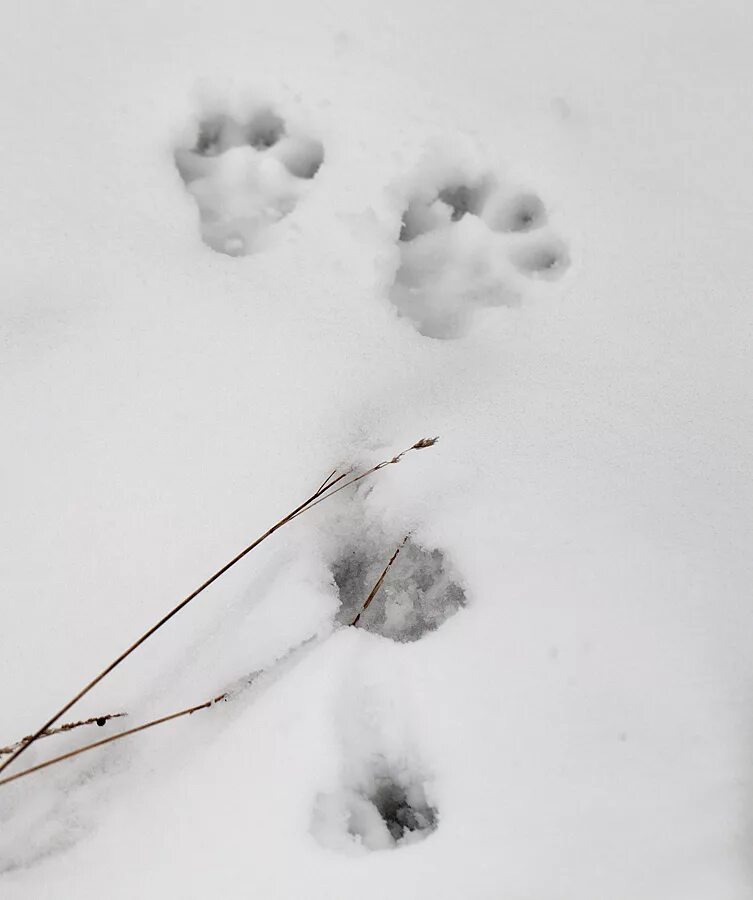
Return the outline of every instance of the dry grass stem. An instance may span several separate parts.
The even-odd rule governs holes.
[[[357,626],[360,619],[363,614],[367,609],[381,588],[387,574],[392,566],[395,562],[402,548],[408,540],[409,535],[406,535],[402,542],[397,548],[374,585],[359,612],[350,624],[353,627]]]
[[[0,786],[4,785],[61,762],[102,746],[156,726],[210,707],[223,700],[229,699],[231,695],[228,691],[211,700],[150,721],[144,724],[86,745],[1,779]],[[355,627],[380,590],[389,571],[397,559],[402,548],[410,537],[408,533],[396,549],[365,600],[361,609],[350,625]],[[83,725],[101,724],[110,719],[127,715],[127,713],[119,713],[101,717],[97,717],[74,723],[69,723],[44,733],[40,737],[73,729]],[[12,747],[0,749],[0,753],[13,751],[17,747],[31,740],[31,735],[24,738]]]
[[[439,437],[421,439],[392,458],[380,462],[369,469],[347,481],[334,490],[329,491],[336,483],[350,473],[345,473],[329,485],[324,491],[324,496],[315,499],[303,509],[296,511],[292,518],[294,518],[346,488],[355,484],[388,466],[398,464],[406,454],[414,450],[422,450],[433,446],[438,442]]]
[[[203,703],[148,722],[144,724],[110,736],[58,756],[39,764],[17,772],[0,780],[0,786],[14,781],[38,771],[96,748],[178,718],[189,715],[203,709],[208,708],[227,698],[226,693]]]
[[[88,719],[75,722],[66,723],[53,729],[49,729],[42,733],[38,738],[43,738],[70,731],[83,726],[87,726],[95,724],[101,727],[109,720],[127,716],[125,712],[92,717]],[[4,755],[15,752],[15,750],[32,740],[32,734],[22,738],[10,746],[4,747],[0,747],[0,755]]]
[[[337,469],[333,470],[319,487],[317,491],[317,494],[325,490],[329,486],[330,482],[334,477],[337,473]]]
[[[351,472],[346,472],[338,476],[335,469],[314,493],[297,507],[273,525],[222,567],[179,603],[143,634],[76,694],[33,734],[10,754],[0,765],[0,773],[4,770],[46,732],[69,710],[97,684],[119,665],[142,644],[186,606],[237,563],[274,533],[297,517],[345,488],[358,482],[387,466],[397,464],[407,453],[433,446],[438,441],[437,437],[421,439],[391,459],[383,461],[359,475],[340,484]],[[0,784],[9,781],[5,778]]]

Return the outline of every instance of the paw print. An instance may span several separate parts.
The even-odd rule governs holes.
[[[223,112],[200,122],[194,146],[175,149],[175,161],[179,174],[198,205],[202,240],[216,251],[232,256],[248,255],[263,246],[269,228],[292,211],[310,187],[324,160],[324,148],[320,141],[308,135],[290,130],[284,120],[269,107],[258,110],[243,122]]]
[[[438,166],[429,164],[426,178],[420,172],[403,213],[398,243],[399,265],[389,296],[401,315],[411,320],[421,335],[446,339],[460,337],[468,331],[475,311],[480,308],[518,305],[537,281],[556,281],[569,267],[569,249],[550,227],[548,212],[542,199],[534,192],[516,189],[500,182],[494,174],[444,160]]]

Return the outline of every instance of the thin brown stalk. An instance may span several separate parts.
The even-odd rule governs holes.
[[[46,731],[52,726],[76,703],[150,637],[200,594],[261,543],[290,521],[300,512],[346,476],[344,474],[333,480],[328,479],[324,484],[329,486],[318,489],[314,494],[267,530],[199,586],[143,634],[75,695],[32,735],[30,740],[14,751],[4,762],[0,763],[0,773],[25,751]]]
[[[0,785],[7,784],[38,771],[96,748],[178,718],[192,714],[198,711],[212,706],[227,697],[227,693],[221,695],[203,703],[151,721],[139,726],[120,732],[53,758],[44,762],[0,779]]]
[[[95,724],[101,727],[109,720],[127,716],[125,712],[92,717],[81,721],[65,723],[55,728],[47,730],[39,736],[39,739],[70,731],[83,726],[87,726]],[[19,747],[32,740],[32,734],[22,738],[10,746],[0,748],[0,755],[5,755],[13,752]]]
[[[338,469],[334,469],[320,485],[318,489],[317,488],[317,493],[325,489],[329,483],[332,478],[336,475]]]
[[[144,724],[113,735],[60,755],[41,763],[0,779],[0,786],[4,785],[53,765],[123,738],[212,706],[222,700],[227,700],[230,696],[230,692],[225,692],[211,700],[150,721]],[[365,600],[361,609],[350,625],[357,626],[360,619],[379,592],[389,571],[395,562],[402,548],[410,537],[408,533],[396,549]],[[124,713],[118,713],[103,717],[99,717],[75,723],[69,723],[46,733],[42,736],[73,729],[83,724],[102,723],[108,719],[128,715]],[[30,736],[19,742],[30,741]]]
[[[272,526],[223,566],[152,626],[87,684],[32,735],[29,740],[13,751],[0,765],[0,773],[4,770],[60,719],[73,706],[158,630],[225,573],[265,540],[299,515],[332,496],[345,487],[353,484],[389,465],[398,463],[407,452],[433,446],[438,438],[420,440],[393,458],[380,463],[358,476],[337,487],[338,483],[347,477],[349,471],[334,478],[336,469],[311,496]]]
[[[402,542],[396,549],[369,594],[359,612],[350,624],[353,627],[357,626],[359,621],[381,588],[387,574],[392,566],[395,562],[402,548],[408,540],[409,535],[406,535]]]
[[[298,511],[291,517],[294,518],[323,501],[338,493],[338,492],[359,482],[367,477],[388,466],[398,464],[406,454],[414,450],[419,450],[434,446],[439,439],[438,437],[421,439],[390,459],[384,460],[362,473],[345,482],[334,490],[330,491],[327,489],[325,495],[311,502],[306,508]],[[329,487],[334,487],[335,481]],[[344,475],[339,478],[346,477]]]

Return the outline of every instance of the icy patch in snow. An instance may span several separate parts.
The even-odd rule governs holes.
[[[346,852],[357,852],[359,848],[370,851],[390,849],[421,841],[437,828],[437,810],[427,802],[425,786],[420,778],[403,773],[397,774],[386,769],[375,771],[360,784],[329,794],[321,794],[317,797],[311,827],[312,834],[325,847]]]
[[[436,146],[430,150],[406,191],[409,198],[403,212],[399,240],[399,265],[389,296],[402,315],[410,319],[421,334],[435,338],[458,338],[467,332],[476,308],[518,305],[530,289],[532,279],[556,280],[570,265],[567,244],[550,229],[546,206],[537,193],[510,185],[479,162],[475,153],[469,149]]]
[[[290,213],[308,190],[324,159],[324,148],[320,141],[306,134],[290,131],[285,121],[270,108],[260,108],[243,122],[224,112],[211,116],[199,122],[197,138],[193,147],[180,147],[175,150],[175,162],[182,179],[196,201],[200,215],[202,240],[216,251],[232,256],[249,255],[262,247],[268,228]]]

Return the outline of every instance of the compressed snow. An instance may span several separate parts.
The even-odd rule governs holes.
[[[178,897],[637,900],[741,900],[750,896],[750,655],[753,505],[750,211],[751,7],[749,3],[487,2],[173,3],[61,4],[35,0],[6,11],[0,60],[4,115],[0,406],[4,426],[0,746],[30,732],[176,602],[313,491],[334,468],[366,467],[427,436],[442,438],[286,526],[197,599],[70,712],[75,720],[124,710],[129,717],[38,741],[9,771],[228,691],[227,701],[0,788],[0,892],[3,898]],[[397,560],[373,609],[363,628],[344,627],[343,584],[350,603],[409,533],[411,550]],[[358,557],[358,578],[342,578],[348,553]]]

